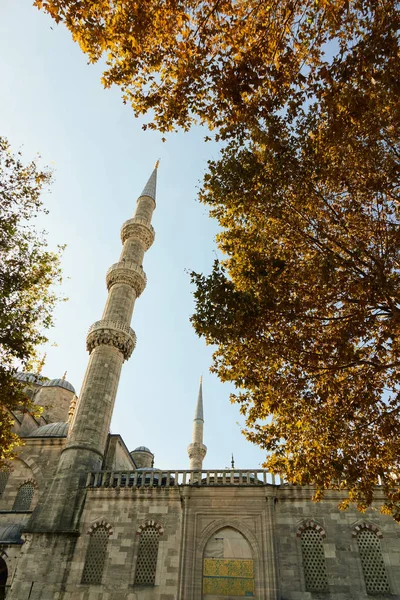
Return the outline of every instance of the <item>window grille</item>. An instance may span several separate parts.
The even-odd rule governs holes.
[[[82,583],[87,584],[100,584],[102,579],[109,535],[109,531],[105,526],[101,525],[91,533],[82,577]]]
[[[135,577],[135,585],[147,585],[152,586],[155,584],[159,539],[159,531],[153,526],[148,526],[141,532]]]
[[[28,511],[30,508],[34,493],[35,488],[32,482],[27,482],[22,485],[19,489],[13,505],[13,510],[18,511]]]
[[[10,474],[11,470],[9,466],[4,466],[0,471],[0,497],[1,497],[5,490]]]
[[[328,584],[327,575],[323,545],[320,534],[318,531],[311,527],[304,530],[301,535],[301,545],[302,551],[304,572],[306,588],[309,591],[321,592],[328,591]]]
[[[376,534],[372,531],[368,529],[363,529],[357,534],[357,539],[367,592],[369,594],[377,594],[390,592],[390,588],[381,550],[380,542]]]

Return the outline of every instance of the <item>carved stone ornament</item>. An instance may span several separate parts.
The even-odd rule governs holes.
[[[207,452],[207,447],[203,444],[195,443],[193,443],[189,445],[187,449],[190,460],[191,459],[201,458],[203,460]]]
[[[123,283],[131,286],[135,291],[138,298],[145,288],[147,282],[147,278],[143,268],[130,261],[126,261],[117,263],[111,266],[107,272],[106,279],[107,289],[109,290],[111,286],[117,283]]]
[[[102,320],[94,323],[90,328],[87,337],[86,344],[87,350],[91,353],[95,347],[102,345],[109,345],[118,349],[124,356],[125,361],[129,359],[136,345],[136,336],[133,330],[129,327],[122,323],[116,322],[109,320]]]
[[[155,238],[155,234],[154,229],[146,220],[140,217],[135,217],[123,223],[121,230],[121,239],[123,244],[127,239],[132,238],[139,239],[144,245],[147,251],[153,243]]]

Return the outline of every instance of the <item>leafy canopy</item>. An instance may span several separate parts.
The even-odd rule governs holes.
[[[382,481],[388,502],[382,507],[399,519],[400,496],[395,484],[399,476],[399,366],[400,362],[399,241],[399,32],[400,18],[397,2],[373,0],[172,0],[120,1],[36,0],[35,4],[66,25],[91,62],[106,58],[105,87],[116,84],[136,114],[151,113],[150,127],[166,132],[178,127],[187,129],[196,121],[208,126],[224,144],[219,160],[211,162],[200,197],[222,227],[217,241],[225,259],[215,264],[210,276],[191,274],[196,285],[196,312],[192,319],[196,331],[216,347],[213,368],[223,380],[233,381],[239,390],[232,400],[239,402],[247,421],[246,436],[267,450],[266,466],[300,484],[315,482],[317,499],[329,487],[347,488],[349,499],[363,509],[373,501],[376,483]]]
[[[12,432],[13,420],[9,411],[22,411],[33,408],[23,391],[21,384],[14,379],[15,367],[17,362],[25,368],[36,359],[37,347],[47,341],[44,331],[52,325],[52,311],[58,299],[52,285],[61,282],[60,259],[61,248],[56,252],[50,252],[43,232],[38,232],[32,222],[35,217],[46,212],[40,197],[51,181],[51,173],[47,170],[41,170],[35,162],[24,164],[20,152],[13,153],[8,142],[4,137],[0,137],[0,339],[0,390],[1,394],[0,417],[0,464],[7,458],[13,456],[14,447],[21,441]]]

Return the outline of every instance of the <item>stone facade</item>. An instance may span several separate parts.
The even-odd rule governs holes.
[[[232,600],[247,596],[259,600],[366,600],[371,597],[400,599],[400,527],[372,507],[364,515],[352,508],[339,512],[340,493],[329,492],[321,503],[312,502],[313,488],[287,485],[261,470],[202,470],[206,448],[203,443],[204,416],[201,384],[194,418],[192,441],[188,448],[190,467],[189,471],[161,471],[154,467],[154,455],[143,445],[130,452],[119,435],[110,435],[109,429],[121,368],[134,350],[135,336],[129,324],[136,300],[145,288],[146,280],[142,265],[144,255],[155,239],[151,219],[155,204],[156,169],[138,200],[135,215],[122,226],[121,236],[123,247],[120,259],[107,272],[108,299],[102,318],[90,328],[87,339],[89,363],[79,399],[66,379],[48,381],[38,375],[18,374],[19,379],[26,382],[28,394],[45,409],[40,418],[28,413],[15,414],[15,429],[26,441],[18,456],[0,474],[0,600],[7,594],[7,600]],[[377,506],[381,491],[376,489]]]

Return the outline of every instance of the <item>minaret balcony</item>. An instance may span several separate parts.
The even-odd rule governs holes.
[[[147,277],[142,267],[131,261],[124,261],[113,264],[108,270],[106,276],[106,282],[108,291],[114,284],[120,283],[127,284],[135,290],[137,298],[141,295],[145,288],[147,283]]]
[[[134,217],[128,220],[122,225],[121,232],[121,239],[123,244],[126,240],[132,238],[139,239],[143,243],[146,250],[150,248],[154,241],[155,237],[155,233],[154,229],[150,223],[145,219],[141,217]]]
[[[94,323],[90,328],[88,332],[86,343],[87,350],[91,353],[96,347],[103,345],[115,346],[124,356],[125,361],[129,359],[136,345],[136,334],[131,328],[123,323],[110,320],[102,320]]]
[[[207,452],[207,448],[204,444],[196,442],[194,442],[189,445],[187,449],[188,453],[190,459],[198,459],[203,460]]]

